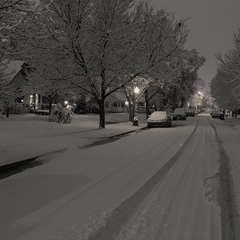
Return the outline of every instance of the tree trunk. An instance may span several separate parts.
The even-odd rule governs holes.
[[[177,89],[175,86],[173,94],[173,100],[174,108],[178,107],[177,106]]]
[[[52,106],[52,104],[53,100],[51,99],[49,99],[49,116],[51,114]]]
[[[92,95],[90,98],[90,107],[89,112],[92,113]]]
[[[35,111],[36,108],[36,94],[33,94],[33,104],[34,102],[33,107]]]
[[[150,105],[148,95],[148,89],[146,89],[145,92],[145,96],[146,110],[146,119],[148,119],[148,117],[151,113],[150,112]]]
[[[186,102],[185,97],[182,97],[181,100],[181,108],[183,108],[185,104],[185,100]]]
[[[10,108],[8,107],[5,108],[6,114],[7,119],[9,116]]]
[[[99,118],[99,128],[105,128],[105,112],[104,99],[100,99],[99,104],[99,111],[100,109]]]
[[[133,104],[130,100],[129,102],[129,122],[133,122],[134,120],[134,113],[135,109],[134,106],[134,102]]]

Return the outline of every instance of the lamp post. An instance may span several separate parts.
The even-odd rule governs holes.
[[[140,89],[137,87],[135,87],[134,90],[134,95],[133,93],[134,99],[134,115],[133,126],[139,126],[138,121],[138,103],[137,94],[139,93]]]

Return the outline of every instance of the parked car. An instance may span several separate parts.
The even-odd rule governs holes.
[[[211,118],[220,118],[221,114],[222,114],[221,111],[217,110],[212,110],[211,114],[209,114],[213,117]]]
[[[174,111],[173,116],[173,120],[177,120],[178,119],[182,120],[186,120],[186,114],[184,108],[176,108]]]
[[[166,111],[157,111],[153,112],[147,120],[147,123],[148,127],[161,126],[170,127],[172,123],[172,119],[169,114],[168,115]]]
[[[195,116],[195,110],[196,109],[190,108],[185,110],[186,116]]]

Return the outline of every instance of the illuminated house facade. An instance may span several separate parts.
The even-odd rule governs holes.
[[[124,93],[120,92],[115,92],[111,94],[105,99],[105,111],[108,112],[116,113],[121,112],[127,112],[128,110],[128,106],[126,101],[126,97]],[[145,112],[146,110],[146,106],[144,97],[141,97],[138,102],[138,112]],[[91,100],[87,101],[87,107],[90,109],[92,109],[92,112],[99,108],[98,103],[92,98]]]
[[[27,66],[23,61],[12,60],[1,64],[3,66],[4,63],[4,67],[3,71],[4,79],[7,81],[11,84],[18,88],[22,88],[27,85],[26,75],[28,71]],[[26,112],[30,112],[31,108],[38,109],[41,105],[42,99],[40,95],[38,94],[25,94],[24,96],[18,97],[15,100],[15,105],[11,110],[14,114],[14,111]]]

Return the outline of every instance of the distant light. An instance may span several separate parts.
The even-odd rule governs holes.
[[[125,104],[127,107],[129,104],[129,103],[126,99]]]
[[[136,88],[135,86],[134,91],[136,94],[139,93],[140,90],[137,86]]]
[[[22,102],[24,102],[23,98],[21,101]]]
[[[66,105],[68,105],[68,100],[65,100],[64,103]]]

